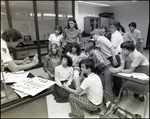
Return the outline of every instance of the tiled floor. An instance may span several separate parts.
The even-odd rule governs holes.
[[[123,108],[123,109],[127,109],[127,110],[132,112],[134,114],[139,114],[143,117],[145,112],[145,115],[146,113],[145,118],[149,118],[149,93],[147,94],[148,96],[147,102],[145,101],[146,102],[141,102],[138,100],[132,97],[133,93],[131,92],[129,92],[129,94],[128,98],[125,91],[124,94],[121,100],[118,105],[119,106]],[[58,117],[65,118],[69,118],[68,114],[71,110],[70,111],[70,107],[69,103],[56,103],[56,101],[55,101],[53,96],[52,95],[48,95],[47,98],[48,117],[51,118],[60,118]],[[44,72],[42,68],[37,69],[31,70],[31,74],[32,73],[36,76],[42,76],[46,78],[49,76]],[[85,115],[85,118],[99,118],[99,115],[92,115],[87,112],[84,109],[83,111]],[[149,50],[145,50],[144,53],[144,54],[149,60]],[[103,104],[99,107],[101,107],[103,113],[105,111],[105,107]]]

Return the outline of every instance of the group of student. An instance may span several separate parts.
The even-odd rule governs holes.
[[[48,47],[49,51],[45,58],[43,69],[48,75],[50,80],[56,81],[56,84],[54,85],[52,94],[55,100],[60,103],[69,101],[71,109],[70,117],[74,118],[78,117],[83,118],[85,114],[82,112],[82,108],[86,109],[90,113],[95,113],[101,111],[100,106],[103,102],[106,106],[106,111],[103,115],[108,114],[110,110],[112,110],[114,106],[114,97],[118,95],[120,89],[122,84],[122,79],[116,79],[110,74],[113,73],[125,72],[127,73],[134,72],[135,69],[140,66],[145,67],[149,66],[149,62],[140,50],[142,42],[140,31],[136,29],[136,23],[132,21],[129,25],[130,32],[125,33],[125,29],[118,20],[113,20],[110,25],[110,30],[108,30],[107,26],[103,25],[98,29],[93,30],[91,33],[91,37],[84,42],[82,41],[82,37],[81,32],[78,28],[77,22],[74,17],[70,17],[67,22],[67,26],[63,29],[61,26],[57,25],[54,29],[54,33],[49,35],[49,45]],[[8,63],[7,64],[7,68],[11,71],[15,71],[28,69],[38,64],[38,59],[36,55],[30,63],[25,63],[24,64],[25,60],[21,60],[17,61],[12,59],[7,48],[10,47],[15,48],[19,44],[22,37],[21,33],[15,29],[8,29],[2,34],[1,43],[1,61],[3,60],[4,64]],[[134,93],[134,97],[138,97],[142,102],[144,97]],[[126,63],[128,64],[126,67]]]

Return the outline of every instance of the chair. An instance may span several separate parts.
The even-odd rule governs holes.
[[[139,94],[145,95],[146,96],[146,100],[143,102],[147,103],[148,99],[149,85],[149,81],[148,79],[147,83],[143,84],[136,82],[138,83],[130,81],[126,81],[122,86],[120,90],[119,95],[117,99],[117,104],[118,104],[121,94],[123,90],[129,91]],[[149,66],[145,67],[144,66],[136,68],[134,72],[144,73],[149,76]],[[146,105],[145,107],[144,116],[145,118],[146,110]]]

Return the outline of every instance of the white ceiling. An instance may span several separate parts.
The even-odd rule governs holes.
[[[96,5],[83,3],[82,2],[78,2],[79,5],[86,5],[87,7],[87,5],[91,6],[104,7],[116,7],[128,5],[135,4],[143,3],[144,2],[148,2],[149,5],[149,1],[140,1],[136,0],[126,1],[113,1],[115,0],[109,1],[99,1],[101,0],[97,1],[89,1],[81,0],[77,0],[79,1],[90,2],[100,4],[106,4],[111,6],[102,6],[98,5],[94,4]],[[135,1],[137,2],[134,2]]]

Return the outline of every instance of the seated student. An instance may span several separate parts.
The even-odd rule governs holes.
[[[104,100],[106,104],[106,110],[105,114],[114,107],[113,100],[114,102],[114,96],[113,92],[112,88],[113,90],[113,85],[111,73],[109,70],[109,68],[113,67],[112,66],[109,60],[106,59],[100,51],[99,49],[95,48],[95,42],[90,40],[88,41],[87,42],[85,47],[85,51],[89,53],[89,58],[92,58],[95,64],[94,66],[95,70],[95,73],[99,75],[102,82],[104,95]]]
[[[149,66],[149,62],[145,56],[135,49],[135,46],[133,42],[131,41],[124,41],[121,45],[122,50],[121,53],[121,66],[117,68],[112,68],[109,70],[113,73],[120,73],[118,72],[130,73],[134,72],[135,69],[140,66]],[[135,97],[137,97],[137,94],[134,94]],[[126,66],[125,68],[125,64],[126,62]],[[127,70],[126,68],[127,66]]]
[[[56,66],[60,65],[61,61],[61,51],[59,47],[56,43],[53,43],[50,47],[48,55],[45,56],[45,59],[43,69],[46,73],[48,73],[49,78],[50,80],[54,80],[55,68]]]
[[[72,88],[73,88],[73,83],[72,85],[73,77],[73,72],[72,61],[71,57],[70,57],[67,55],[62,55],[61,60],[61,65],[57,66],[56,65],[55,72],[55,81],[56,83],[55,88],[52,94],[53,94],[54,98],[56,101],[57,102],[68,102],[68,98],[70,93],[64,89],[63,88],[63,84],[66,83],[66,85],[67,85]]]
[[[81,70],[83,74],[87,75],[87,78],[84,79],[80,87],[81,88],[76,89],[76,90],[69,88],[67,84],[65,83],[64,82],[63,88],[73,94],[70,94],[69,96],[69,100],[71,108],[71,113],[69,113],[69,116],[73,118],[84,118],[84,113],[82,112],[82,108],[86,109],[90,111],[94,111],[98,110],[101,103],[102,103],[103,95],[103,90],[101,81],[98,75],[94,74],[94,61],[91,59],[85,59],[81,60]],[[85,91],[86,93],[86,95],[78,95]]]
[[[8,47],[10,48],[14,48],[14,50],[17,46],[18,45],[20,44],[22,37],[22,35],[18,30],[11,28],[6,30],[2,33],[1,42],[1,59],[3,62],[3,63],[7,64],[7,68],[12,72],[20,71],[22,70],[26,70],[33,67],[34,66],[38,64],[39,60],[38,61],[38,57],[36,54],[33,58],[32,62],[26,64],[25,60],[13,60],[11,56],[10,55]]]
[[[80,79],[79,75],[80,71],[79,67],[79,63],[83,58],[87,58],[87,56],[83,53],[81,51],[80,45],[77,43],[73,43],[70,48],[70,50],[71,51],[67,52],[67,55],[71,57],[73,62],[72,67],[73,65],[74,71],[74,79],[76,88],[79,88],[80,84]]]

